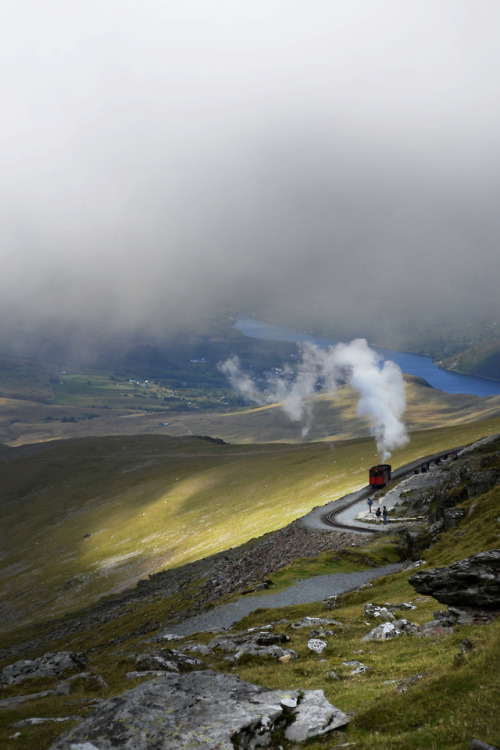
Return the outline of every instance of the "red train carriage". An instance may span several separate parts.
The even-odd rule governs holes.
[[[369,469],[369,482],[370,486],[381,487],[391,480],[391,465],[384,464],[374,466]]]

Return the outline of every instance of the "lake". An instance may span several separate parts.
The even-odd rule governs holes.
[[[500,395],[500,381],[493,380],[450,372],[441,369],[435,365],[430,357],[375,347],[370,347],[387,359],[394,361],[401,369],[405,373],[423,378],[434,388],[453,394],[472,394],[484,397],[495,395]],[[286,327],[268,324],[250,317],[238,317],[234,327],[241,333],[252,338],[281,341],[293,343],[311,342],[322,348],[333,346],[339,342],[324,337],[305,334]]]

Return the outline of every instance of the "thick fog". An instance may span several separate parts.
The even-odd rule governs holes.
[[[0,227],[0,343],[67,331],[89,344],[96,332],[169,331],[199,316],[223,310],[280,316],[280,321],[352,319],[364,336],[363,324],[392,324],[413,315],[498,313],[500,140],[499,59],[500,4],[495,0],[255,0],[250,1],[140,0],[4,0],[0,7]]]

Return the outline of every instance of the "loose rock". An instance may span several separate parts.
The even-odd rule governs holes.
[[[136,669],[139,671],[150,671],[161,670],[173,672],[185,672],[201,668],[205,665],[201,660],[186,655],[178,651],[170,649],[165,649],[161,651],[147,654],[140,654],[136,659]]]
[[[411,633],[416,633],[420,627],[403,619],[390,622],[385,622],[371,630],[362,640],[367,641],[375,640],[376,641],[383,641]]]
[[[310,639],[307,644],[309,649],[315,653],[322,654],[327,647],[327,643],[320,639]]]

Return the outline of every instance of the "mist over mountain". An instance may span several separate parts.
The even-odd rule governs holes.
[[[60,342],[76,351],[92,351],[98,341],[115,343],[145,334],[159,337],[197,325],[199,320],[222,310],[242,311],[309,326],[341,320],[349,336],[399,335],[403,326],[430,325],[444,317],[459,321],[485,314],[498,316],[499,157],[500,109],[497,93],[499,5],[493,0],[439,0],[326,2],[216,3],[147,3],[92,0],[84,4],[5,2],[0,12],[0,90],[2,98],[0,200],[1,241],[0,344],[18,349]]]

